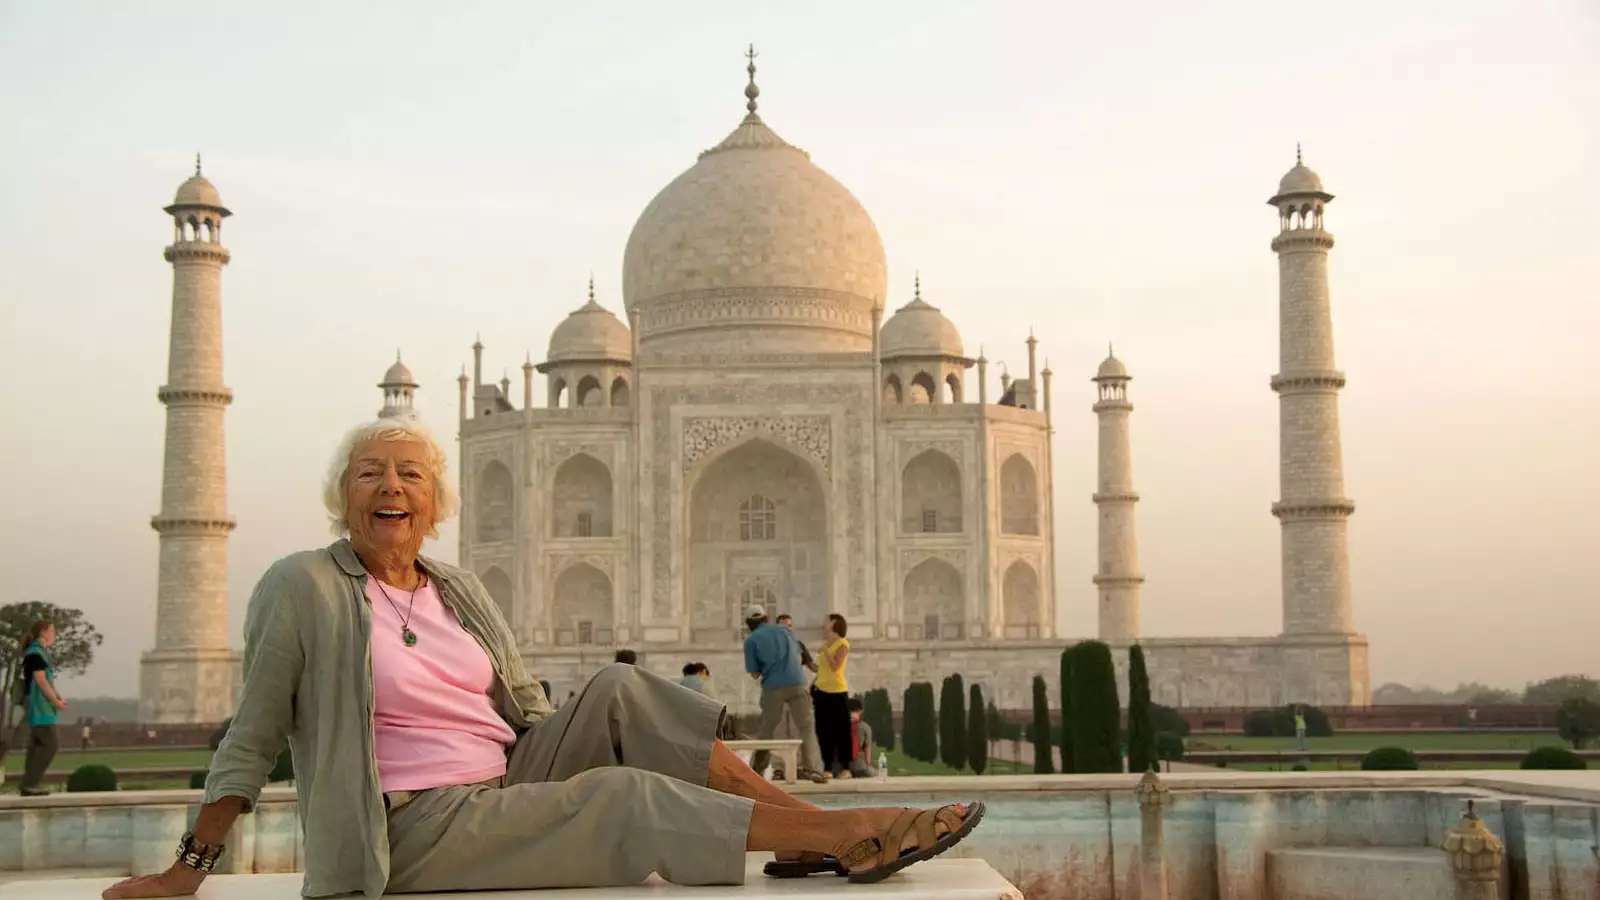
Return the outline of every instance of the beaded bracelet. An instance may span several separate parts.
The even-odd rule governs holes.
[[[194,832],[187,832],[182,836],[177,852],[177,858],[180,863],[202,873],[209,873],[225,849],[225,844],[208,844],[196,843]]]

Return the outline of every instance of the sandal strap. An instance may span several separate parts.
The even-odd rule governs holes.
[[[860,863],[870,859],[875,855],[880,855],[883,848],[882,841],[877,837],[870,837],[858,841],[836,854],[836,860],[847,870],[851,869]]]
[[[899,813],[886,834],[880,853],[878,865],[886,865],[898,859],[903,852],[905,840],[922,815],[922,810],[907,808]]]

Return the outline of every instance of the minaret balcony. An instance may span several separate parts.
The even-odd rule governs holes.
[[[1341,520],[1353,514],[1355,507],[1354,502],[1347,498],[1325,498],[1312,500],[1280,501],[1274,502],[1271,507],[1272,515],[1282,521],[1310,521],[1314,520],[1327,521]]]
[[[165,248],[164,257],[168,262],[187,261],[211,261],[225,264],[231,260],[231,253],[220,244],[196,241],[184,241],[176,243]]]
[[[1323,393],[1337,390],[1345,386],[1346,380],[1343,371],[1331,370],[1316,370],[1298,371],[1273,375],[1269,382],[1271,389],[1281,394]]]
[[[1115,491],[1111,492],[1097,492],[1092,495],[1092,500],[1095,504],[1122,502],[1137,502],[1140,498],[1139,493],[1132,491]]]
[[[175,387],[163,384],[158,390],[158,400],[168,406],[225,406],[231,404],[233,397],[231,389],[224,387],[211,388],[189,387]]]
[[[1314,230],[1294,230],[1282,232],[1271,241],[1271,249],[1275,252],[1327,251],[1334,246],[1334,238],[1330,233],[1318,229]]]
[[[151,527],[159,533],[165,535],[169,534],[187,536],[225,535],[236,528],[236,521],[231,517],[186,517],[158,515],[151,518]]]

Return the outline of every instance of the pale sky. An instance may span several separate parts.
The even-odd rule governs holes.
[[[1341,396],[1356,625],[1370,637],[1372,683],[1477,680],[1508,686],[1564,672],[1600,673],[1600,477],[1592,463],[1600,440],[1600,264],[1595,217],[1600,205],[1600,7],[1593,2],[1383,2],[1124,5],[913,3],[559,5],[545,4],[157,4],[0,3],[0,298],[4,309],[0,449],[11,484],[0,528],[2,600],[38,599],[84,608],[108,638],[90,675],[65,684],[70,694],[137,694],[137,656],[153,643],[158,510],[171,271],[160,255],[172,232],[162,209],[199,152],[234,216],[223,231],[234,260],[223,274],[229,482],[231,614],[236,635],[251,584],[275,557],[329,541],[318,494],[327,456],[340,433],[378,408],[376,382],[399,346],[422,385],[419,408],[453,448],[456,375],[481,331],[492,376],[535,357],[594,271],[601,302],[618,311],[622,247],[651,196],[740,120],[745,43],[757,43],[762,117],[852,190],[875,220],[888,252],[892,308],[909,301],[912,271],[976,349],[1022,372],[1030,326],[1054,370],[1058,617],[1063,637],[1094,635],[1094,428],[1090,377],[1111,340],[1129,367],[1146,635],[1272,635],[1281,625],[1277,500],[1276,283],[1271,196],[1299,141],[1336,199],[1327,210],[1337,357],[1350,382]],[[454,527],[428,552],[455,559]]]

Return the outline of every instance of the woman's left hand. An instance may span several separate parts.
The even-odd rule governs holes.
[[[193,895],[205,878],[205,874],[175,861],[166,871],[156,874],[132,877],[119,882],[104,891],[102,895],[103,900],[115,900],[119,898],[150,898],[184,896]]]

